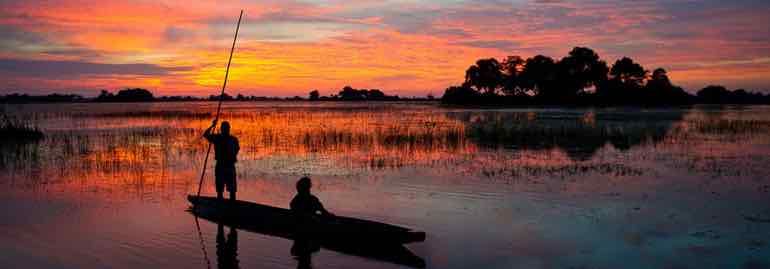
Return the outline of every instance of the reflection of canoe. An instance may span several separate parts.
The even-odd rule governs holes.
[[[415,267],[425,267],[425,262],[402,245],[406,243],[424,241],[426,233],[420,232],[415,232],[410,229],[383,223],[346,217],[298,217],[289,210],[271,206],[242,201],[219,200],[213,197],[200,197],[191,195],[187,198],[194,206],[193,214],[204,219],[223,224],[236,228],[294,240],[308,238],[319,243],[324,248],[348,254],[367,257]]]

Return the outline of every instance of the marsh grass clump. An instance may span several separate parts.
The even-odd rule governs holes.
[[[0,116],[0,137],[3,142],[32,142],[40,140],[44,137],[43,133],[28,120],[22,120],[4,115]]]

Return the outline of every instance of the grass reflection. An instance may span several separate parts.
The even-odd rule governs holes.
[[[490,112],[456,115],[462,120],[467,122],[467,136],[479,144],[494,147],[502,147],[525,150],[545,150],[558,149],[564,152],[573,160],[589,160],[599,149],[608,144],[619,150],[627,150],[633,147],[648,144],[654,144],[663,140],[669,131],[684,116],[682,111],[667,112],[663,115],[655,112],[639,112],[631,113],[586,111],[588,112],[560,113],[545,112],[540,114],[529,112],[514,113],[504,112]]]

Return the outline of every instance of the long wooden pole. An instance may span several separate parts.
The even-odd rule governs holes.
[[[236,28],[235,34],[230,53],[226,69],[226,71],[222,88],[217,108],[215,119],[218,120],[220,113],[223,100],[228,79],[229,71],[234,50],[242,17],[243,13],[243,10],[241,10]],[[199,197],[201,193],[202,185],[205,174],[210,153],[212,147],[212,143],[209,144],[204,161],[201,175],[198,188],[197,195]],[[212,127],[212,132],[214,129]]]

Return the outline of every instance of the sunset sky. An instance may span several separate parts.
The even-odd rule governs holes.
[[[270,96],[305,96],[313,88],[328,96],[348,84],[356,88],[379,88],[389,93],[407,96],[441,95],[445,87],[462,82],[465,69],[478,58],[493,57],[500,59],[508,55],[534,56],[538,53],[561,59],[573,46],[589,46],[610,63],[623,56],[630,56],[650,70],[659,67],[668,69],[673,82],[693,92],[708,84],[720,84],[733,88],[770,91],[770,1],[692,1],[688,0],[606,1],[572,1],[550,0],[527,1],[397,0],[324,1],[320,0],[292,1],[121,1],[0,1],[0,93],[20,92],[34,94],[61,92],[95,96],[99,89],[115,90],[127,87],[145,87],[160,95],[191,95],[204,96],[217,93],[221,85],[238,13],[243,8],[245,13],[231,71],[228,93]]]

